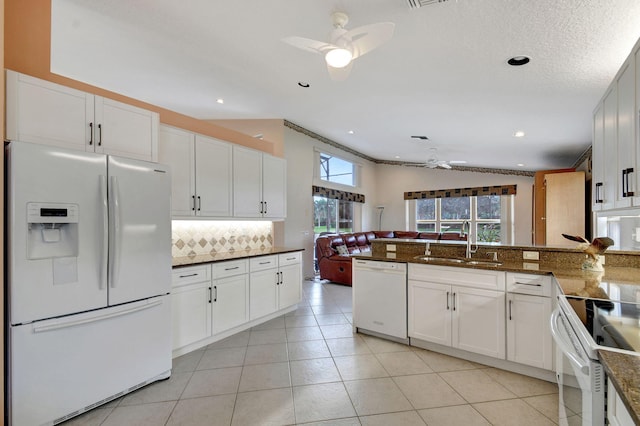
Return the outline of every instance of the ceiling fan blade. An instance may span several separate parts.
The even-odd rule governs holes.
[[[346,66],[341,68],[336,68],[331,66],[327,64],[327,67],[331,80],[336,81],[343,81],[347,79],[350,73],[353,66],[353,61]]]
[[[329,50],[334,49],[338,47],[330,43],[315,40],[302,37],[294,36],[286,37],[280,40],[290,45],[303,50],[314,53],[325,54]]]
[[[353,55],[354,59],[365,54],[378,47],[392,38],[394,31],[395,24],[390,22],[383,22],[361,26],[348,31],[343,37],[349,38],[353,47]]]

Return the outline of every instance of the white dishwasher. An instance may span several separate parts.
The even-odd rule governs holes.
[[[407,263],[354,259],[352,263],[353,273],[352,285],[353,289],[353,320],[354,330],[367,331],[388,336],[407,341]]]

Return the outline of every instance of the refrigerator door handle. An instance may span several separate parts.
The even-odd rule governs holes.
[[[120,206],[118,181],[116,176],[112,176],[110,189],[111,191],[110,208],[111,216],[113,219],[113,225],[110,229],[110,233],[109,237],[110,241],[110,247],[109,259],[111,266],[109,281],[111,288],[115,288],[117,284],[119,272],[119,256],[121,252],[120,241],[121,228],[120,221]]]
[[[102,225],[103,225],[102,236],[101,266],[99,284],[99,289],[104,289],[107,284],[108,268],[109,232],[108,195],[108,190],[106,176],[102,175],[100,177],[100,184],[101,206],[103,218]]]
[[[73,320],[38,326],[33,326],[33,332],[38,333],[47,332],[65,328],[74,327],[80,325],[101,321],[134,313],[155,307],[163,303],[161,299],[153,302],[123,310],[120,310],[116,312],[91,317],[77,320]]]

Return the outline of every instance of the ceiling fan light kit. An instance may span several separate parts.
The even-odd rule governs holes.
[[[348,15],[342,12],[333,12],[331,17],[334,28],[331,33],[329,42],[324,42],[296,36],[283,38],[282,41],[300,49],[323,55],[331,78],[337,81],[345,80],[350,72],[353,60],[373,50],[393,37],[394,24],[390,22],[385,22],[361,26],[347,31],[344,27],[348,22]]]

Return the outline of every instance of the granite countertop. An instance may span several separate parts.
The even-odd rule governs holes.
[[[305,250],[301,248],[273,247],[270,247],[272,248],[244,250],[239,250],[227,252],[223,252],[212,254],[178,257],[172,258],[172,267],[175,268],[190,266],[207,263],[213,263],[223,261],[234,260],[246,258],[271,255],[301,251]]]
[[[636,424],[640,424],[640,357],[632,356],[611,351],[599,350],[599,356],[600,360],[610,381],[611,381],[632,418]]]

